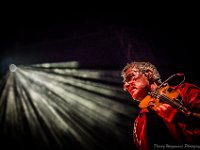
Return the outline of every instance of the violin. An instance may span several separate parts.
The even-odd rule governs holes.
[[[140,108],[144,108],[151,107],[152,109],[156,109],[161,103],[166,103],[177,109],[186,116],[190,116],[191,114],[191,113],[186,107],[185,108],[181,102],[182,101],[178,99],[179,95],[179,93],[177,89],[176,90],[177,85],[176,87],[171,87],[167,82],[173,77],[178,75],[179,76],[183,74],[175,74],[171,76],[170,76],[167,80],[159,85],[156,89],[151,92],[149,92],[147,96],[142,100],[140,101],[139,106]],[[180,85],[182,83],[181,81]],[[185,76],[184,79],[185,81]]]
[[[139,107],[142,108],[147,108],[148,106],[152,106],[157,107],[160,103],[164,102],[167,103],[171,103],[169,104],[174,105],[174,102],[171,101],[174,100],[179,96],[179,92],[176,90],[172,88],[168,85],[165,86],[157,90],[151,92],[140,102]]]

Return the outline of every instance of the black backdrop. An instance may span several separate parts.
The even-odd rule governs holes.
[[[1,78],[8,69],[8,65],[12,63],[19,65],[28,65],[33,64],[76,61],[80,62],[82,68],[108,70],[121,70],[126,63],[132,60],[143,61],[149,61],[155,64],[160,71],[161,75],[164,79],[177,72],[184,72],[186,76],[186,80],[199,85],[198,56],[198,52],[199,46],[198,42],[199,24],[194,15],[190,16],[175,14],[163,14],[162,17],[148,14],[139,16],[135,15],[130,12],[96,13],[87,13],[77,12],[74,14],[63,15],[41,14],[23,15],[13,14],[10,16],[3,16],[0,37],[0,47],[1,51],[0,60],[1,69]],[[127,130],[127,135],[131,132],[132,128],[128,125]],[[132,138],[131,133],[128,137],[129,142]],[[115,142],[111,140],[112,136],[107,139],[114,143]],[[123,139],[124,143],[128,143],[126,139]]]
[[[121,69],[125,65],[127,61],[134,60],[145,60],[150,61],[156,65],[161,69],[164,78],[177,71],[184,71],[187,75],[188,79],[197,82],[198,72],[198,56],[197,52],[199,47],[198,42],[199,24],[194,13],[180,12],[182,13],[163,13],[161,16],[150,13],[145,15],[128,12],[114,12],[110,13],[106,12],[91,13],[75,12],[77,13],[56,14],[52,13],[24,14],[13,13],[9,15],[2,15],[2,22],[0,39],[1,56],[0,54],[1,74],[6,70],[7,65],[11,63],[20,64],[30,64],[46,62],[59,62],[75,60],[89,65],[87,67],[95,67],[99,66],[104,67]]]

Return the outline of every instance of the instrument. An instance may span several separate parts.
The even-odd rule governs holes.
[[[179,99],[176,98],[179,96],[179,92],[175,89],[169,86],[170,85],[165,85],[164,87],[160,88],[157,90],[151,92],[140,102],[139,107],[142,108],[146,108],[150,106],[154,109],[160,104],[163,102],[168,104],[177,109],[185,115],[188,116],[192,115],[191,114],[191,112],[187,110],[187,108],[183,106],[183,105]]]
[[[179,93],[177,89],[176,88],[177,86],[174,88],[168,85],[167,82],[173,78],[173,77],[178,76],[183,76],[183,74],[179,74],[179,73],[171,76],[154,90],[147,95],[139,104],[139,107],[142,108],[146,108],[150,106],[154,109],[160,104],[163,102],[168,104],[177,109],[187,117],[195,113],[190,112],[186,107],[185,108],[179,99],[178,100]],[[185,75],[184,78],[184,80],[180,83],[179,84],[183,83],[185,79]],[[200,117],[199,115],[198,117]]]

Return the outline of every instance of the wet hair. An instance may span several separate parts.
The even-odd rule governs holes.
[[[148,62],[140,62],[135,61],[131,62],[126,64],[126,65],[121,72],[121,76],[123,77],[123,81],[125,81],[125,73],[129,68],[133,68],[138,70],[138,71],[143,73],[144,74],[148,77],[150,76],[148,76],[148,72],[149,70],[152,71],[152,75],[151,78],[149,78],[149,81],[154,82],[158,84],[161,84],[162,80],[161,82],[161,78],[160,74],[157,69],[154,65]]]

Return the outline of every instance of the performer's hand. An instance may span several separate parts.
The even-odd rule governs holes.
[[[172,121],[177,112],[177,109],[173,108],[171,105],[164,103],[165,104],[160,104],[155,108],[154,109],[159,116],[160,116],[165,120],[169,122],[173,122]]]

